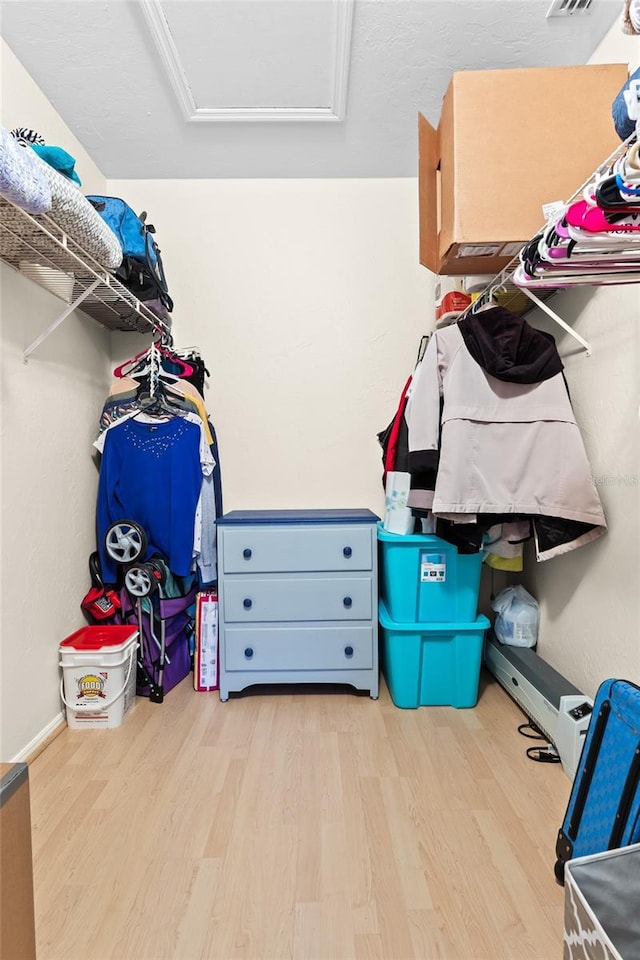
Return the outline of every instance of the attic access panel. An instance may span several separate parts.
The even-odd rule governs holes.
[[[276,0],[266,3],[262,0],[218,0],[214,3],[144,0],[141,6],[161,60],[187,121],[212,122],[227,121],[340,120],[344,119],[351,47],[353,0],[316,0],[312,3],[293,3],[288,0]]]

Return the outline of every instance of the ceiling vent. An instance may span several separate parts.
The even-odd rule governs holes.
[[[584,15],[590,12],[592,0],[553,0],[546,14],[546,18],[559,17],[563,17],[577,15]]]

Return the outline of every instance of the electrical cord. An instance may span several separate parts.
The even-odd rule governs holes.
[[[526,753],[527,757],[535,762],[546,763],[560,763],[560,757],[551,744],[547,744],[547,747],[531,747],[527,748]]]
[[[517,729],[519,733],[529,739],[544,740],[548,742],[546,737],[545,737],[536,725],[531,722],[527,722],[519,725]],[[526,733],[525,730],[531,730],[535,733]]]
[[[545,742],[547,746],[532,746],[526,749],[526,756],[534,762],[547,763],[560,763],[560,757],[555,747],[549,742],[547,736],[531,721],[519,725],[517,729],[520,734],[526,738]]]

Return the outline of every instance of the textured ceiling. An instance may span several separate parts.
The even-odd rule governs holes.
[[[362,177],[415,176],[417,163],[416,116],[419,109],[434,123],[439,119],[441,101],[452,73],[457,70],[579,64],[586,62],[622,9],[622,0],[593,0],[589,15],[546,20],[549,0],[184,0],[138,2],[85,0],[37,2],[0,2],[0,33],[102,170],[109,178]],[[526,105],[514,105],[526,123]]]

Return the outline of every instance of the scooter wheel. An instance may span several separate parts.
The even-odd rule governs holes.
[[[147,539],[144,529],[134,521],[123,520],[113,524],[108,528],[105,538],[105,548],[107,553],[116,563],[125,564],[134,562],[144,554],[147,546]]]
[[[565,878],[565,863],[558,859],[554,865],[554,873],[556,881],[561,885],[564,886]]]
[[[152,570],[145,564],[128,567],[124,577],[124,585],[130,596],[137,597],[145,597],[150,595],[157,587],[157,583]]]

